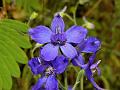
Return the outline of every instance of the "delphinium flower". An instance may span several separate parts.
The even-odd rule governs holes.
[[[78,52],[76,56],[76,58],[75,56],[72,60],[73,65],[78,66],[76,62],[80,63],[79,62],[82,64],[84,64],[83,59],[83,55],[82,57],[81,53],[94,53],[98,51],[100,49],[101,43],[96,37],[87,37],[87,38],[82,41],[82,42],[78,44],[78,48],[77,52]]]
[[[29,64],[30,67],[32,72],[36,75],[41,74],[41,78],[39,78],[38,82],[33,86],[32,90],[58,90],[58,82],[56,78],[56,75],[59,74],[63,73],[65,70],[68,64],[68,59],[66,58],[62,55],[58,56],[55,58],[55,60],[48,62],[50,61],[45,61],[41,58],[40,57],[34,58],[31,59],[28,64]]]
[[[98,71],[98,75],[100,75],[100,69],[98,68],[98,64],[101,62],[99,61],[95,63],[94,62],[96,54],[96,53],[100,48],[101,43],[97,38],[93,37],[87,37],[86,39],[87,34],[87,30],[81,26],[78,26],[74,25],[64,32],[65,25],[63,20],[61,16],[58,14],[56,14],[53,19],[51,25],[51,29],[48,28],[48,27],[41,25],[34,28],[29,29],[29,34],[33,40],[37,42],[38,43],[43,44],[42,50],[41,48],[40,51],[40,57],[34,58],[33,58],[29,61],[29,65],[31,69],[32,73],[36,75],[41,74],[41,76],[38,81],[33,87],[32,90],[58,90],[58,82],[56,77],[58,73],[59,74],[60,74],[64,72],[68,64],[68,60],[71,60],[74,66],[78,66],[85,71],[85,74],[88,79],[93,85],[96,89],[101,90],[103,89],[99,87],[94,80],[93,75],[96,70]],[[92,53],[92,54],[89,58],[88,62],[85,65],[85,61],[81,53]],[[76,46],[78,47],[76,50]],[[70,87],[69,89],[71,89]]]
[[[93,85],[97,90],[105,90],[103,89],[97,85],[97,84],[94,80],[93,75],[95,72],[96,70],[99,76],[101,74],[100,70],[98,66],[101,61],[102,60],[100,60],[95,63],[94,62],[94,58],[95,60],[96,53],[93,53],[93,55],[89,57],[89,59],[88,63],[85,64],[84,58],[80,55],[79,54],[78,60],[77,58],[75,62],[74,60],[74,64],[77,66],[81,66],[80,67],[85,70],[85,74],[87,78]]]
[[[104,90],[102,88],[98,86],[94,80],[93,75],[95,71],[97,71],[99,76],[100,74],[100,70],[98,66],[101,60],[100,60],[95,63],[94,62],[96,54],[99,49],[101,44],[99,40],[97,38],[93,37],[90,37],[86,39],[82,42],[84,43],[79,44],[80,51],[79,50],[78,56],[73,59],[72,61],[73,65],[78,66],[83,69],[85,70],[85,74],[88,79],[93,85],[97,90]],[[80,52],[90,53],[92,53],[92,54],[89,58],[88,63],[85,64],[85,61],[83,57]]]
[[[73,58],[77,55],[77,51],[76,50],[71,44],[72,43],[78,44],[79,43],[85,39],[87,32],[87,30],[81,26],[77,26],[75,25],[71,27],[65,32],[64,31],[65,26],[64,22],[62,18],[59,14],[55,15],[53,21],[52,19],[51,30],[47,27],[41,25],[34,28],[29,29],[29,34],[33,40],[34,40],[38,43],[42,44],[46,44],[45,45],[41,51],[40,51],[42,58],[46,61],[50,61],[55,59],[59,52],[59,47],[61,52],[62,50],[62,52],[65,56],[69,58]]]
[[[93,53],[99,50],[101,45],[101,42],[95,37],[89,37],[85,38],[79,45],[78,43],[79,51],[80,52],[89,53]]]

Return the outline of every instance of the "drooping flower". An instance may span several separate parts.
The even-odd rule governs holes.
[[[92,56],[89,57],[89,60],[87,64],[85,64],[85,61],[81,54],[79,56],[72,60],[73,65],[78,66],[85,70],[85,74],[88,79],[93,85],[97,90],[105,90],[103,88],[99,87],[95,81],[94,80],[93,75],[95,72],[96,71],[97,71],[99,76],[100,74],[100,70],[98,66],[101,60],[100,60],[95,63],[94,62],[96,54],[97,53],[93,53]]]
[[[77,55],[77,51],[76,50],[71,44],[72,43],[77,43],[77,44],[84,40],[85,39],[87,32],[87,30],[81,26],[75,26],[75,25],[71,27],[65,32],[64,31],[65,25],[63,20],[61,16],[59,14],[55,16],[52,22],[51,26],[51,30],[47,27],[41,25],[34,28],[31,28],[29,31],[29,35],[30,35],[32,39],[41,44],[46,44],[40,52],[41,52],[41,54],[42,58],[46,61],[50,61],[55,59],[58,54],[58,53],[59,47],[60,49],[64,55],[68,57],[69,58],[73,58]]]
[[[84,22],[83,26],[89,29],[94,29],[95,27],[95,25],[87,20],[86,17],[83,17]]]
[[[55,76],[54,75],[50,75],[47,77],[48,76],[43,76],[40,78],[39,79],[37,83],[32,87],[32,90],[58,90],[58,82]]]
[[[28,64],[31,69],[32,73],[36,75],[43,73],[48,66],[48,63],[43,61],[43,59],[39,57],[35,57],[37,58],[31,58],[33,59],[29,60]]]
[[[99,50],[101,45],[101,42],[95,37],[89,37],[85,39],[79,44],[78,45],[79,49],[80,47],[80,51],[79,52],[89,53],[93,53]]]
[[[72,59],[72,63],[74,66],[78,66],[83,69],[85,70],[85,74],[88,79],[93,85],[96,89],[100,90],[104,90],[98,86],[94,80],[93,75],[95,71],[97,71],[99,76],[100,74],[100,70],[98,66],[100,62],[100,60],[95,63],[94,62],[97,51],[100,49],[101,42],[96,38],[94,37],[89,37],[87,38],[78,45],[79,46],[78,55],[74,58]],[[81,56],[81,52],[89,53],[93,53],[92,56],[89,57],[88,63],[85,64],[85,61],[82,55]]]
[[[77,62],[83,64],[84,64],[84,59],[82,55],[81,56],[81,52],[90,53],[95,53],[100,49],[101,43],[97,38],[93,37],[89,37],[85,39],[80,43],[78,45],[79,48],[77,52],[79,53],[76,55],[77,56],[73,58],[72,61],[73,65],[78,66],[79,66],[77,63]]]
[[[92,70],[97,70],[99,76],[100,74],[100,69],[98,67],[99,62],[100,64],[100,60],[94,64],[94,60],[96,55],[95,52],[89,59],[89,61],[87,67],[85,69],[85,74],[88,79],[93,85],[96,89],[100,90],[104,90],[104,89],[98,86],[96,82],[95,82],[93,77],[94,71],[92,73]]]
[[[38,81],[33,87],[32,90],[58,90],[58,82],[56,78],[56,75],[59,74],[63,73],[65,70],[68,64],[68,59],[62,55],[58,56],[54,59],[56,60],[50,61],[45,61],[41,58],[40,57],[34,58],[31,59],[28,64],[30,66],[31,70],[33,73],[33,74],[38,75],[36,74],[41,74],[42,76]]]

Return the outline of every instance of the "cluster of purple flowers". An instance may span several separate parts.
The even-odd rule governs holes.
[[[75,66],[78,66],[85,71],[85,74],[88,79],[93,85],[96,89],[100,90],[103,89],[99,87],[94,80],[93,75],[93,70],[95,73],[96,69],[98,71],[98,75],[100,75],[100,70],[98,66],[99,62],[100,64],[100,59],[98,62],[94,63],[94,62],[96,55],[96,54],[100,47],[100,42],[97,38],[93,37],[88,37],[87,34],[87,29],[86,29],[81,26],[77,26],[75,25],[69,28],[68,30],[64,31],[65,25],[63,20],[61,16],[59,14],[55,16],[54,17],[54,18],[51,25],[51,29],[50,29],[47,27],[41,25],[34,28],[29,29],[29,34],[33,40],[37,42],[38,43],[43,44],[43,46],[41,50],[40,51],[40,56],[35,58],[32,58],[28,63],[30,67],[32,72],[36,75],[41,74],[41,78],[38,81],[32,88],[32,90],[57,90],[59,89],[58,82],[55,75],[63,73],[69,64],[70,63],[71,63]],[[87,63],[86,64],[83,56],[82,53],[91,53],[91,55]]]

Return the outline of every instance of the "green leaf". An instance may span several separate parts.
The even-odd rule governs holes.
[[[0,75],[0,90],[2,90],[2,79]]]
[[[4,42],[0,40],[0,48],[1,46],[0,54],[1,52],[0,57],[4,57],[4,60],[2,59],[0,59],[2,62],[2,60],[6,63],[5,64],[4,66],[8,67],[9,70],[12,76],[17,77],[21,76],[20,75],[20,70],[18,64],[16,62],[14,57],[11,52],[9,52],[4,43],[2,43]]]
[[[25,52],[21,49],[21,48],[25,49],[23,48],[29,48],[31,47],[31,43],[30,43],[28,35],[26,34],[28,30],[28,26],[25,24],[21,22],[15,20],[5,19],[0,21],[0,90],[11,90],[12,86],[12,76],[18,78],[20,77],[20,70],[19,66],[17,62],[24,64],[26,64],[28,60],[28,59]]]
[[[2,84],[2,88],[5,90],[10,90],[12,86],[12,79],[9,71],[6,65],[5,66],[4,58],[2,57],[0,57],[0,73]],[[1,52],[0,54],[1,56]]]
[[[80,78],[81,80],[83,79],[83,75],[84,75],[84,70],[81,70],[78,72],[77,78],[76,78],[76,81],[73,87],[72,90],[76,90],[76,87],[77,87],[78,83],[80,83]],[[83,85],[83,81],[81,81],[82,82],[81,85]],[[83,86],[81,86],[82,87],[82,90],[83,90]],[[82,78],[82,79],[81,79]]]
[[[29,26],[28,28],[27,24],[25,24],[19,21],[10,19],[4,19],[0,21],[0,24],[5,25],[5,26],[13,29],[20,33],[27,33]]]
[[[22,24],[19,25],[19,22],[18,25],[17,25],[16,20],[14,24],[14,21],[11,22],[11,19],[9,23],[9,19],[5,24],[5,22],[3,23],[4,20],[0,22],[0,33],[6,35],[10,38],[19,46],[23,48],[30,48],[31,46],[31,44],[30,44],[28,35],[26,35],[22,32],[25,32],[25,30],[22,29],[26,29],[27,29],[27,24],[26,27],[26,28],[25,28],[24,24],[22,28]],[[16,26],[20,26],[21,26],[21,28],[17,27],[19,28],[18,30]],[[11,25],[9,24],[12,23]],[[27,30],[26,31],[27,32]]]
[[[24,64],[26,64],[28,60],[28,59],[24,51],[17,46],[11,39],[8,38],[10,37],[7,37],[1,34],[0,36],[0,40],[2,45],[6,48],[7,48],[7,51],[10,52],[17,62]],[[2,40],[1,39],[6,41],[4,42],[5,41],[1,41]],[[17,52],[17,53],[16,54],[16,52]]]

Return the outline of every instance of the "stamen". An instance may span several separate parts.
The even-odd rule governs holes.
[[[59,46],[65,45],[66,41],[67,40],[65,35],[63,34],[65,33],[57,32],[57,34],[53,35],[51,39],[51,42],[55,45],[61,45]]]
[[[97,71],[98,67],[99,63],[100,65],[101,60],[100,60],[95,64],[97,65],[92,68],[91,69],[93,74]]]
[[[96,70],[97,69],[92,70],[92,74],[93,74],[97,71]]]
[[[100,64],[101,60],[100,59],[97,63],[97,65]]]
[[[93,43],[98,44],[99,44],[99,41],[96,41]]]
[[[50,67],[47,68],[45,73],[48,74],[54,74],[54,68],[50,66]]]
[[[39,57],[38,56],[38,61],[41,65],[41,61]]]
[[[56,32],[54,33],[58,34],[62,33],[61,30],[60,26],[58,25],[56,28]]]

